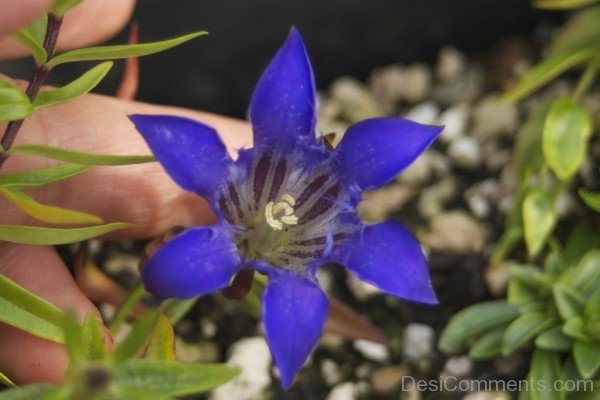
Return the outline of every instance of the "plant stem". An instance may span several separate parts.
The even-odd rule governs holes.
[[[46,60],[46,64],[54,55],[59,33],[62,22],[62,18],[49,13],[48,18],[48,22],[43,45],[47,55]],[[0,141],[0,145],[4,153],[0,154],[0,168],[9,157],[6,153],[11,147],[24,121],[25,120],[18,120],[9,122],[3,135]],[[26,93],[32,103],[35,99],[50,70],[44,65],[36,65],[33,76],[26,89]]]
[[[578,82],[572,96],[572,100],[575,102],[579,102],[585,93],[590,89],[594,82],[600,68],[600,56],[597,56],[590,61],[581,77]]]

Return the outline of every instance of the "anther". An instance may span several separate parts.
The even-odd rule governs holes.
[[[275,203],[270,201],[265,208],[265,216],[267,224],[275,230],[283,230],[284,225],[296,225],[298,222],[298,218],[293,214],[294,212],[295,199],[289,194],[285,194],[281,196],[281,201]]]

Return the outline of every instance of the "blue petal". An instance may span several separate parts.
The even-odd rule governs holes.
[[[281,271],[276,271],[271,274],[269,282],[264,294],[263,303],[263,319],[268,343],[275,362],[280,372],[282,387],[288,388],[320,337],[328,314],[328,300],[326,296],[316,283],[308,278]]]
[[[254,134],[254,147],[268,146],[289,149],[299,139],[306,139],[313,140],[316,117],[315,100],[315,84],[311,64],[299,32],[293,27],[286,41],[263,73],[253,93],[249,112]]]
[[[240,258],[236,247],[227,228],[223,226],[218,225],[210,227],[200,227],[188,229],[169,241],[154,254],[147,262],[142,272],[142,279],[146,289],[157,296],[163,298],[190,298],[221,289],[227,286],[236,272],[240,270]]]
[[[339,249],[334,250],[333,260],[345,266],[363,280],[376,286],[385,292],[403,298],[414,301],[436,305],[437,301],[430,282],[427,263],[419,244],[409,231],[402,224],[392,221],[367,226],[355,237],[343,243]]]
[[[444,127],[424,125],[409,120],[397,118],[377,118],[361,121],[351,126],[346,132],[334,154],[338,161],[338,175],[349,185],[357,185],[363,190],[372,187],[380,187],[392,179],[419,156],[433,141],[441,132]]]
[[[185,118],[173,116],[149,115],[131,115],[130,118],[149,146],[155,157],[162,165],[170,176],[184,189],[195,192],[209,199],[217,187],[228,175],[228,166],[233,163],[215,129],[201,123]]]

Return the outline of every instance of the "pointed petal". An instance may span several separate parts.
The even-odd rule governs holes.
[[[338,175],[349,185],[358,185],[362,190],[372,187],[380,187],[392,179],[415,160],[433,141],[441,132],[443,127],[425,125],[401,118],[376,118],[362,121],[351,126],[346,132],[334,154],[338,161]]]
[[[328,302],[327,297],[317,284],[308,278],[281,271],[276,271],[271,274],[263,299],[263,319],[265,327],[267,341],[276,364],[280,372],[282,387],[288,388],[317,342],[322,333],[323,328],[328,312]]]
[[[215,129],[201,123],[185,118],[173,116],[153,115],[131,115],[130,118],[149,146],[154,155],[171,177],[184,189],[195,192],[210,199],[211,195],[217,187],[228,175],[228,166],[233,163]]]
[[[387,293],[410,300],[424,303],[433,304],[437,303],[430,281],[427,262],[417,241],[407,229],[399,223],[392,221],[366,226],[356,237],[345,242],[339,248],[334,250],[333,261],[344,265],[361,279],[374,285]]]
[[[293,27],[286,41],[274,57],[269,65],[262,75],[254,91],[250,106],[250,118],[254,132],[254,147],[272,147],[276,146],[283,149],[289,149],[299,139],[308,139],[312,140],[316,118],[315,99],[315,87],[311,64],[299,32]]]
[[[235,273],[241,269],[238,251],[227,228],[217,225],[210,227],[200,227],[188,229],[168,242],[155,253],[147,262],[142,272],[142,279],[146,290],[162,298],[190,298],[221,289],[227,286]]]

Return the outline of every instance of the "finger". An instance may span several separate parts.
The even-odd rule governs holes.
[[[31,246],[0,243],[0,273],[36,294],[46,299],[61,309],[74,311],[79,321],[82,321],[90,311],[99,317],[97,309],[79,289],[63,263],[53,248],[42,246]],[[0,323],[0,370],[17,383],[44,382],[59,383],[62,379],[68,362],[65,350],[62,346]],[[109,347],[113,344],[108,342]],[[104,337],[109,340],[109,336]]]
[[[39,15],[41,15],[51,4],[53,0],[2,0],[2,11],[0,14],[0,37],[7,35],[27,25]],[[0,50],[4,44],[0,42]]]
[[[94,168],[77,177],[30,192],[35,198],[44,203],[93,213],[102,217],[106,222],[121,221],[134,223],[138,228],[125,231],[116,237],[140,238],[155,235],[177,225],[186,226],[211,223],[214,219],[206,201],[195,195],[180,189],[157,163],[128,166]],[[125,101],[98,95],[88,95],[68,104],[38,111],[24,123],[22,130],[17,138],[17,143],[38,143],[65,147],[81,151],[112,154],[150,154],[148,147],[126,116],[133,113],[182,115],[202,121],[216,128],[233,154],[237,148],[251,146],[251,131],[247,123],[206,113],[176,108]],[[50,165],[49,161],[42,158],[16,155],[10,158],[1,170],[6,173],[44,167]],[[26,222],[22,213],[5,202],[0,202],[0,222],[22,224]]]
[[[129,20],[134,8],[135,0],[86,0],[66,15],[62,24],[57,47],[61,50],[66,50],[103,42],[119,32]],[[23,46],[10,37],[5,37],[0,40],[0,58],[13,58],[25,56],[29,53]],[[6,34],[13,32],[41,14],[48,6],[34,8],[36,12],[31,11],[21,24],[6,29],[2,28],[1,33]],[[13,14],[22,16],[23,10],[17,8]],[[9,0],[20,4],[23,0]],[[4,3],[2,15],[12,15],[4,12]],[[43,1],[48,4],[48,0]]]

